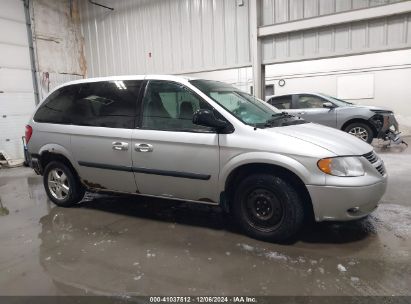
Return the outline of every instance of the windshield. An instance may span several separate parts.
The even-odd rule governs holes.
[[[271,120],[277,116],[282,116],[282,113],[264,102],[246,93],[239,90],[233,86],[225,83],[215,81],[203,80],[193,80],[189,82],[196,87],[219,104],[233,115],[244,123],[253,126],[262,126],[273,121]]]
[[[352,103],[336,98],[326,94],[321,94],[326,97],[327,97],[327,98],[332,100],[332,102],[336,104],[336,105],[341,107],[348,106],[352,105]]]

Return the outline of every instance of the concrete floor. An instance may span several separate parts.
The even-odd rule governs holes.
[[[378,210],[365,220],[343,224],[322,223],[306,229],[295,243],[287,245],[272,244],[254,240],[240,234],[218,208],[159,200],[101,195],[89,195],[79,207],[67,209],[57,207],[48,200],[44,191],[41,178],[26,168],[0,169],[0,295],[82,295],[86,294],[169,295],[411,295],[411,151],[397,148],[381,152],[390,176],[388,190]]]

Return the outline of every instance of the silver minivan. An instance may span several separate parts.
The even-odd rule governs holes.
[[[317,221],[342,221],[362,218],[374,210],[386,189],[387,177],[383,162],[370,145],[342,131],[307,122],[300,118],[281,112],[264,102],[225,83],[207,80],[170,76],[151,75],[96,78],[71,82],[57,88],[38,106],[26,129],[26,138],[32,166],[37,173],[43,175],[45,189],[50,199],[59,206],[68,207],[81,201],[86,190],[128,193],[139,195],[159,197],[220,206],[235,217],[245,232],[253,237],[265,240],[280,241],[294,236],[311,216]]]

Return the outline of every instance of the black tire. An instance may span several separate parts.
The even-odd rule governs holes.
[[[299,231],[304,221],[304,209],[303,202],[298,194],[297,190],[292,185],[282,178],[268,174],[254,174],[247,177],[239,183],[237,190],[234,195],[234,199],[232,204],[234,216],[247,235],[260,240],[280,242],[294,237]],[[261,208],[257,211],[258,206]]]
[[[368,125],[364,123],[358,122],[354,122],[345,127],[344,131],[353,135],[356,136],[356,135],[349,132],[352,132],[356,129],[354,128],[359,128],[363,130],[367,133],[367,138],[362,138],[358,136],[357,137],[370,144],[373,140],[374,136],[375,136],[373,131],[371,127]]]
[[[64,207],[69,207],[75,205],[83,199],[85,192],[85,188],[80,182],[75,172],[69,167],[65,164],[59,161],[51,161],[46,167],[44,171],[43,178],[44,187],[49,199],[59,206]],[[65,174],[65,185],[67,185],[68,189],[67,193],[60,199],[54,195],[50,189],[49,185],[49,174],[53,171],[59,173],[61,172]],[[50,184],[54,187],[54,183],[53,185],[51,181]]]

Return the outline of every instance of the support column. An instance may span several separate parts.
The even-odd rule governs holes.
[[[258,98],[265,99],[265,68],[262,64],[262,52],[261,39],[258,38],[258,29],[260,17],[260,4],[261,0],[250,0],[250,42],[252,67],[253,81],[253,95]]]
[[[38,105],[40,101],[38,86],[35,57],[34,51],[33,40],[32,26],[31,22],[30,9],[30,4],[29,0],[24,0],[23,3],[24,7],[26,24],[28,40],[29,49],[29,53],[31,66],[32,78],[34,95],[35,105]]]

